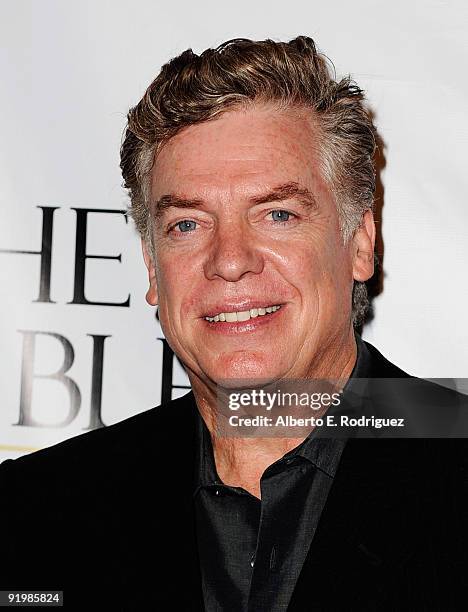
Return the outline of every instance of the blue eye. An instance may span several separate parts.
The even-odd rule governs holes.
[[[184,232],[193,231],[196,227],[197,223],[194,221],[188,220],[184,220],[178,223],[177,223],[176,227],[178,227],[180,231],[180,232]]]
[[[275,221],[284,222],[289,220],[290,214],[288,211],[282,210],[276,210],[271,212],[273,220]]]

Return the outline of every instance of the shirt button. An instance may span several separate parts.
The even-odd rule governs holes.
[[[255,562],[255,554],[253,554],[250,559],[250,565],[253,569],[254,568]]]
[[[215,494],[216,496],[220,496],[220,489],[218,488],[215,489]]]

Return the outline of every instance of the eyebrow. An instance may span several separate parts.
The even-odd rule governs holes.
[[[254,205],[258,205],[273,202],[279,202],[294,198],[300,201],[303,206],[310,209],[317,209],[318,207],[316,199],[312,193],[306,188],[301,186],[296,182],[287,182],[276,187],[264,194],[252,197],[249,201]],[[172,194],[168,194],[159,198],[154,204],[154,216],[159,219],[165,210],[171,207],[180,208],[197,208],[203,206],[204,202],[202,199],[192,198],[185,198]]]
[[[318,206],[316,199],[310,190],[304,187],[302,187],[296,182],[288,182],[274,188],[264,195],[256,196],[251,199],[252,204],[262,204],[279,201],[278,202],[290,199],[297,199],[307,208],[316,209]]]

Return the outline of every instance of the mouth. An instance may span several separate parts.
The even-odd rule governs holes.
[[[278,318],[282,318],[287,304],[261,304],[261,303],[248,304],[256,307],[246,310],[243,304],[245,310],[236,310],[231,306],[220,312],[213,312],[201,318],[207,330],[213,333],[224,335],[233,336],[240,334],[259,332],[264,329],[268,329]]]
[[[238,311],[227,311],[219,312],[211,316],[205,316],[204,319],[210,323],[231,323],[246,322],[252,319],[259,319],[265,317],[269,318],[270,315],[280,310],[282,304],[272,304],[246,310]]]

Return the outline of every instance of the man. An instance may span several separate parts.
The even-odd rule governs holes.
[[[63,589],[65,605],[79,609],[275,611],[286,610],[463,609],[466,530],[466,448],[463,440],[349,439],[315,434],[235,437],[219,434],[219,390],[235,389],[245,381],[340,380],[343,397],[350,397],[355,380],[409,378],[353,332],[365,313],[367,300],[364,282],[372,276],[375,233],[372,211],[375,178],[372,160],[375,145],[374,128],[365,109],[361,90],[349,79],[335,82],[326,61],[309,38],[299,37],[288,43],[236,39],[197,56],[189,50],[167,63],[128,118],[121,165],[149,275],[148,303],[158,306],[160,322],[169,343],[186,368],[193,389],[189,395],[110,427],[0,466],[3,542],[3,589]],[[450,423],[455,420],[454,393],[430,388],[435,406],[449,410]]]

